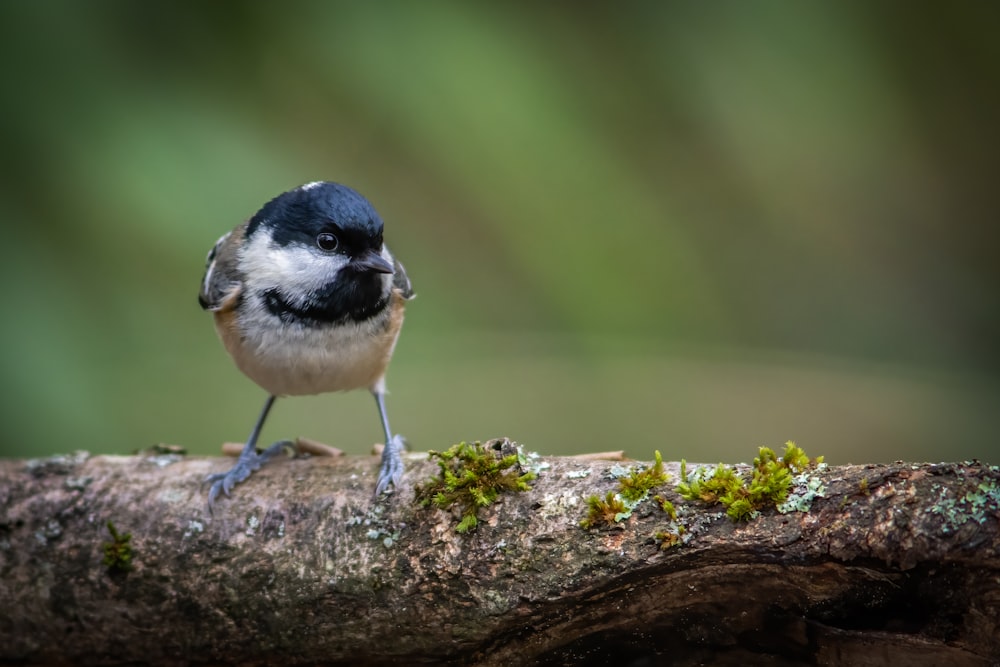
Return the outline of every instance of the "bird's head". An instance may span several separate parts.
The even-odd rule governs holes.
[[[313,182],[281,194],[264,205],[248,222],[238,262],[249,290],[269,295],[269,304],[282,304],[306,313],[317,321],[337,321],[347,318],[358,319],[388,294],[392,282],[393,259],[383,245],[383,224],[381,218],[367,199],[349,187],[331,182]]]

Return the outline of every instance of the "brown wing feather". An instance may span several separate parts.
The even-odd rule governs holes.
[[[410,281],[402,264],[394,257],[393,260],[394,267],[393,282],[393,287],[398,290],[403,298],[408,299],[412,298],[415,294]]]
[[[236,255],[239,241],[245,232],[245,223],[218,239],[207,257],[205,274],[202,280],[199,296],[199,302],[203,309],[217,312],[233,306],[242,288],[242,281],[237,268],[237,259]]]

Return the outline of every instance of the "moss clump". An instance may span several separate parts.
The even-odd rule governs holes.
[[[662,530],[655,533],[654,538],[659,544],[659,548],[665,551],[681,543],[685,530],[684,526],[678,524],[675,530]]]
[[[822,463],[822,457],[811,460],[800,447],[790,441],[786,444],[784,454],[779,458],[772,448],[760,447],[758,455],[754,460],[751,479],[747,480],[738,474],[734,468],[720,464],[711,472],[701,468],[688,475],[685,461],[681,461],[681,480],[675,491],[685,499],[710,504],[722,504],[726,509],[727,515],[735,521],[747,520],[756,517],[765,506],[779,506],[786,502],[795,481],[793,473],[803,474],[808,470]]]
[[[603,499],[596,495],[587,498],[588,514],[580,523],[581,527],[588,529],[602,524],[609,525],[628,518],[635,507],[646,499],[651,489],[668,481],[668,476],[664,471],[662,458],[659,451],[654,451],[655,463],[651,468],[633,468],[619,472],[612,469],[612,475],[617,476],[619,484],[617,492],[611,491]]]
[[[672,521],[677,521],[677,513],[673,504],[662,496],[658,495],[653,498],[668,515]]]
[[[588,515],[580,522],[580,526],[585,529],[589,529],[595,526],[603,524],[608,525],[620,521],[629,514],[629,510],[619,495],[610,490],[603,499],[596,495],[592,495],[587,499]]]
[[[670,519],[670,523],[666,529],[658,531],[654,534],[654,538],[659,544],[661,550],[666,550],[681,543],[683,536],[686,531],[685,526],[679,521],[677,512],[673,504],[662,496],[658,495],[653,498],[660,506]]]
[[[688,475],[686,461],[682,459],[680,466],[680,482],[676,488],[677,493],[683,498],[690,501],[700,501],[710,505],[722,502],[721,499],[730,497],[742,487],[743,482],[736,474],[734,469],[720,463],[711,474],[706,473],[704,469],[695,469],[694,473]]]
[[[654,451],[655,461],[653,468],[643,469],[633,469],[629,475],[619,478],[619,493],[625,501],[635,503],[642,500],[652,488],[666,482],[668,478],[664,471],[662,458],[659,451]]]
[[[472,445],[462,442],[443,452],[429,451],[430,459],[436,459],[441,473],[416,488],[416,496],[422,507],[433,505],[444,510],[457,505],[462,509],[462,518],[456,528],[459,533],[467,532],[478,524],[477,509],[490,505],[495,501],[501,492],[510,491],[521,492],[530,490],[528,482],[536,478],[535,472],[520,472],[517,453],[499,458],[477,442]]]
[[[108,520],[107,525],[108,530],[112,537],[112,541],[103,544],[104,557],[102,563],[111,570],[122,572],[126,571],[130,569],[133,554],[132,547],[130,543],[132,535],[129,533],[119,534],[112,522]]]

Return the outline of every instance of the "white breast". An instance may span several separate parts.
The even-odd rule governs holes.
[[[265,390],[274,395],[306,395],[363,388],[382,389],[381,384],[402,323],[402,302],[394,297],[393,302],[398,308],[386,308],[380,315],[360,323],[350,321],[337,325],[307,325],[283,323],[260,304],[245,304],[240,319],[231,323],[217,317],[217,326],[224,343],[240,369]]]

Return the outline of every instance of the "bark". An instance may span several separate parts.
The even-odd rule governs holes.
[[[616,489],[614,462],[547,458],[531,491],[505,494],[494,504],[479,510],[480,524],[467,534],[457,534],[458,513],[417,506],[413,488],[438,470],[424,455],[409,454],[403,489],[374,503],[371,495],[378,463],[374,457],[304,458],[275,461],[239,486],[208,515],[200,479],[232,462],[174,455],[94,456],[79,454],[32,461],[0,460],[0,662],[24,664],[420,664],[735,664],[988,665],[1000,662],[1000,469],[976,463],[835,466],[816,473],[826,488],[807,511],[766,510],[750,522],[734,523],[717,508],[681,501],[674,491],[679,468],[666,464],[673,480],[654,491],[675,503],[686,531],[673,547],[654,536],[671,525],[659,503],[649,499],[618,524],[583,530],[587,496]],[[103,564],[109,521],[131,537],[132,560],[127,570]]]

